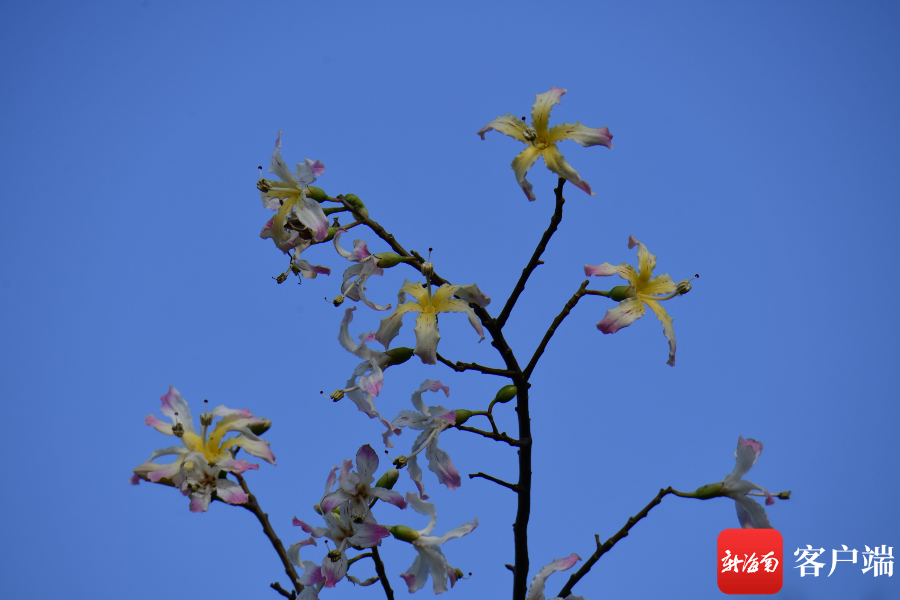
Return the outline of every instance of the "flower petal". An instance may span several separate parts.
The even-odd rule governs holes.
[[[725,478],[724,483],[728,486],[733,485],[743,478],[746,473],[750,470],[757,460],[761,453],[763,448],[763,444],[751,438],[745,439],[740,435],[738,444],[734,454],[736,458],[736,463],[732,473]]]
[[[161,396],[162,405],[161,412],[172,420],[173,424],[181,424],[186,432],[194,432],[193,422],[189,407],[187,403],[175,387],[169,385],[169,390],[165,395]]]
[[[529,169],[533,166],[537,159],[541,155],[541,151],[532,146],[529,146],[515,157],[510,165],[514,170],[516,179],[529,201],[534,201],[536,198],[532,191],[533,187],[531,183],[527,181],[525,177]]]
[[[294,205],[294,212],[301,222],[308,227],[315,231],[315,241],[323,241],[328,235],[328,219],[321,206],[318,202],[301,194],[300,198]]]
[[[747,529],[772,529],[764,508],[755,500],[749,496],[743,495],[735,499],[736,511],[742,528]]]
[[[368,483],[371,481],[374,472],[376,472],[379,464],[379,459],[377,454],[371,446],[367,444],[360,447],[356,456],[356,463],[357,471],[362,480]]]
[[[542,151],[542,154],[545,164],[549,170],[564,178],[577,187],[591,195],[596,195],[592,192],[590,184],[582,180],[576,170],[568,164],[564,157],[559,151],[555,144],[551,144]]]
[[[297,185],[297,181],[293,176],[287,166],[280,152],[282,131],[279,129],[272,156],[270,162],[269,172],[275,174],[279,179],[292,185]]]
[[[643,304],[639,298],[627,298],[619,303],[616,308],[608,310],[604,318],[597,323],[597,328],[605,334],[615,333],[622,328],[627,326],[645,314],[645,310]]]
[[[307,186],[315,181],[317,177],[321,175],[325,170],[324,164],[319,160],[313,161],[307,158],[305,158],[303,163],[296,163],[295,173],[298,183],[302,185]]]
[[[461,299],[466,302],[475,304],[482,307],[488,306],[492,300],[480,290],[476,284],[472,284],[458,287],[458,290],[454,293]]]
[[[241,488],[238,484],[226,479],[219,478],[216,482],[216,494],[224,501],[230,504],[237,505],[245,504],[249,500],[248,496]]]
[[[581,558],[574,553],[568,557],[555,559],[540,569],[533,579],[525,600],[545,600],[544,590],[546,579],[555,572],[569,569]]]
[[[461,478],[459,472],[454,466],[448,453],[437,446],[437,437],[435,437],[426,450],[426,456],[429,461],[429,469],[436,474],[439,482],[447,486],[448,489],[457,489],[461,484]]]
[[[491,130],[495,130],[511,137],[523,143],[530,143],[523,135],[528,126],[521,120],[509,113],[498,117],[486,125],[476,133],[484,140],[484,134]]]
[[[564,89],[553,87],[548,91],[541,94],[537,94],[535,103],[532,108],[532,124],[538,135],[538,139],[543,141],[547,139],[549,118],[550,112],[554,104],[560,104],[560,98],[568,91]]]
[[[636,246],[638,246],[638,260],[639,278],[641,286],[649,281],[656,264],[656,256],[651,254],[644,244],[640,242],[633,236],[629,236],[628,246],[630,250]],[[639,287],[637,291],[643,291]]]
[[[580,121],[574,124],[564,123],[550,128],[548,135],[548,142],[555,143],[567,139],[571,139],[581,144],[586,147],[597,145],[602,145],[611,149],[613,146],[611,140],[613,136],[609,131],[608,127],[594,129],[586,127]]]
[[[340,245],[339,240],[341,236],[346,231],[343,229],[338,229],[334,236],[333,241],[335,248],[341,256],[353,262],[357,262],[371,255],[368,249],[365,241],[357,239],[353,241],[354,248],[351,252],[346,250]]]
[[[394,505],[402,509],[407,508],[407,503],[403,496],[396,491],[378,487],[373,487],[371,490],[371,494],[383,501]]]
[[[380,545],[380,540],[391,535],[389,530],[385,527],[376,523],[365,522],[354,525],[354,534],[348,538],[349,544],[366,548]]]
[[[649,300],[643,296],[644,303],[652,309],[663,326],[665,336],[668,340],[669,344],[669,356],[667,362],[670,366],[675,366],[676,343],[673,326],[672,327],[673,319],[667,313],[665,309],[656,301]]]
[[[484,339],[484,332],[480,321],[473,310],[466,301],[458,299],[449,299],[444,301],[439,305],[435,305],[435,309],[439,312],[461,312],[466,314],[471,325],[480,336],[479,342]]]
[[[433,313],[420,312],[416,320],[416,325],[414,329],[416,336],[416,341],[414,352],[421,359],[424,364],[437,364],[436,351],[440,336],[437,319],[437,315]]]

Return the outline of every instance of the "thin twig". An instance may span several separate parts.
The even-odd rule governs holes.
[[[521,492],[520,491],[519,486],[515,484],[511,484],[499,479],[488,475],[481,472],[473,474],[469,474],[470,479],[477,477],[483,478],[498,484],[512,490],[517,493]]]
[[[443,357],[438,352],[437,357],[439,361],[458,372],[462,372],[468,370],[476,370],[482,373],[508,377],[512,377],[512,372],[508,370],[492,368],[483,366],[476,363],[465,363],[460,361],[452,362]]]
[[[495,423],[491,410],[493,406],[493,401],[490,406],[488,411],[472,411],[472,416],[478,415],[481,416],[486,416],[489,420],[494,434],[498,434],[500,433]]]
[[[537,246],[531,258],[525,267],[516,285],[497,319],[498,327],[502,328],[505,324],[520,295],[524,290],[527,281],[531,274],[538,265],[543,263],[540,258],[562,218],[563,206],[565,200],[562,196],[562,190],[566,180],[560,176],[557,187],[554,191],[556,196],[556,207],[548,227]]]
[[[579,580],[584,577],[601,556],[608,551],[620,540],[628,535],[630,530],[637,522],[646,517],[650,510],[660,503],[663,497],[674,492],[671,487],[665,489],[661,489],[655,498],[635,516],[630,517],[623,528],[601,545],[599,542],[599,536],[595,535],[597,547],[596,551],[588,558],[579,570],[570,577],[566,584],[558,594],[559,598],[564,598],[571,594],[572,589]]]
[[[289,592],[282,587],[278,582],[270,583],[270,587],[286,598],[290,600],[296,600],[296,592]]]
[[[589,284],[589,280],[585,280],[576,292],[565,305],[562,311],[554,320],[537,348],[524,372],[525,380],[529,378],[538,361],[545,350],[548,343],[558,327],[583,295],[584,296],[589,292],[584,288]]]
[[[353,558],[348,559],[347,564],[348,569],[354,563],[359,560],[366,558],[372,557],[372,552],[366,552],[353,557]]]
[[[380,579],[383,588],[387,598],[387,600],[394,600],[393,592],[388,580],[384,566],[377,548],[373,546],[371,549],[374,563],[375,563],[376,572]]]
[[[268,515],[262,511],[255,497],[249,490],[244,478],[240,475],[235,475],[243,490],[248,495],[248,501],[244,504],[240,505],[254,514],[262,525],[265,534],[278,554],[283,564],[285,571],[298,595],[305,588],[300,582],[294,566],[289,559],[282,543],[271,526],[268,519]]]
[[[493,433],[462,425],[456,425],[455,428],[465,431],[472,432],[497,441],[501,441],[513,446],[521,447],[527,445],[519,440],[512,438],[505,433]]]

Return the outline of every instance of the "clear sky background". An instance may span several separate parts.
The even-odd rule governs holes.
[[[479,283],[497,315],[552,214],[555,176],[538,163],[529,176],[538,199],[527,203],[508,165],[522,145],[492,131],[483,142],[474,133],[499,114],[528,115],[535,95],[556,86],[569,89],[550,119],[611,128],[616,149],[561,143],[561,150],[597,195],[566,186],[565,218],[507,325],[506,336],[524,364],[553,318],[583,280],[583,264],[635,262],[628,235],[642,240],[676,281],[700,273],[691,294],[668,302],[678,341],[677,367],[666,366],[667,345],[652,315],[606,337],[594,327],[613,302],[585,297],[558,330],[531,381],[535,492],[530,530],[532,570],[575,551],[585,558],[666,486],[689,491],[731,472],[738,435],[759,439],[766,447],[747,479],[794,496],[766,510],[785,541],[784,599],[900,598],[900,578],[878,577],[842,562],[829,579],[831,548],[888,545],[900,552],[896,434],[898,425],[896,271],[898,211],[898,72],[900,9],[892,2],[506,3],[217,3],[130,1],[7,3],[2,10],[2,216],[0,220],[0,374],[7,417],[0,592],[4,598],[157,598],[181,596],[277,598],[268,583],[288,580],[250,512],[217,503],[200,516],[170,487],[127,484],[131,469],[171,441],[142,423],[171,383],[199,412],[203,398],[273,419],[269,439],[279,466],[264,465],[246,478],[286,545],[305,537],[290,517],[312,521],[328,470],[368,442],[381,453],[381,428],[346,401],[334,404],[318,394],[341,387],[357,361],[335,342],[343,311],[322,300],[336,296],[346,262],[326,244],[303,256],[333,269],[331,277],[275,284],[288,262],[258,231],[269,217],[255,187],[258,165],[267,165],[277,129],[283,129],[285,160],[321,159],[328,169],[318,183],[331,194],[356,193],[407,249],[434,250],[435,270],[456,283]],[[587,598],[716,598],[715,538],[738,523],[731,499],[689,500],[670,496],[595,566],[574,590]],[[508,447],[457,430],[440,437],[464,479],[460,489],[447,492],[427,470],[425,482],[438,508],[438,534],[478,517],[480,528],[443,546],[450,563],[474,575],[449,593],[464,598],[509,597],[514,494],[467,472],[516,479],[516,456]],[[389,417],[410,406],[410,394],[424,378],[440,379],[452,389],[447,408],[483,409],[503,380],[417,362],[389,369],[378,407]],[[450,358],[500,367],[500,359],[459,314],[442,317],[440,352]],[[400,574],[415,558],[409,545],[387,540],[382,553],[396,594],[407,596]],[[806,544],[825,548],[825,572],[801,580],[791,552]],[[369,298],[386,304],[413,270],[400,266],[369,282]],[[387,506],[375,512],[380,522],[423,527],[424,517]],[[354,589],[346,580],[321,598],[383,598],[380,586]],[[381,315],[361,306],[352,333],[376,328]],[[500,429],[516,432],[509,404],[497,410]],[[413,346],[412,318],[395,344]],[[374,252],[387,249],[374,235],[355,229],[367,241]],[[551,577],[547,592],[558,592],[570,573]],[[365,579],[375,571],[365,560],[350,571]],[[394,454],[407,451],[414,436],[403,433]],[[594,279],[591,289],[607,289],[618,281]],[[302,556],[321,561],[322,544]],[[405,472],[396,490],[413,489]]]

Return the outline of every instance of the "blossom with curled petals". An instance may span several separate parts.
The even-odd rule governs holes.
[[[220,476],[221,472],[240,474],[250,469],[258,469],[258,465],[234,459],[234,451],[242,447],[248,454],[276,464],[268,443],[257,436],[251,429],[266,430],[270,424],[267,420],[255,417],[247,409],[239,410],[221,406],[200,415],[201,433],[196,433],[188,404],[174,387],[170,386],[168,393],[162,396],[162,413],[172,420],[170,425],[150,414],[144,422],[164,434],[180,438],[183,444],[154,451],[149,459],[134,469],[130,482],[136,485],[142,480],[173,485],[180,488],[183,494],[191,496],[191,512],[206,512],[214,491],[223,501],[233,504],[244,504],[248,498],[238,485]],[[157,464],[154,459],[165,455],[175,455],[176,459],[168,464]],[[208,429],[216,418],[220,419],[210,433]],[[237,436],[225,437],[229,432],[238,432]]]
[[[370,503],[376,499],[392,504],[402,509],[406,509],[407,503],[399,493],[392,490],[370,485],[375,481],[374,474],[377,470],[379,463],[379,458],[371,446],[367,444],[360,447],[356,456],[356,471],[351,471],[353,464],[352,460],[347,459],[342,462],[341,472],[337,477],[338,489],[332,492],[328,488],[320,503],[322,511],[327,513],[345,502],[349,503],[350,514],[354,516],[367,514]],[[327,480],[333,484],[334,470]]]
[[[483,340],[484,334],[480,321],[468,303],[473,303],[483,307],[490,303],[490,298],[482,293],[474,283],[466,286],[443,284],[432,294],[430,280],[427,284],[413,283],[405,280],[398,294],[398,305],[392,314],[382,319],[374,338],[388,348],[393,338],[397,336],[402,323],[402,316],[409,312],[418,312],[415,329],[416,341],[414,352],[426,364],[437,364],[436,351],[440,335],[438,327],[438,314],[442,312],[461,312],[466,314],[470,323]],[[406,301],[406,294],[412,295],[417,302]]]
[[[620,303],[616,308],[608,310],[604,318],[597,323],[597,328],[605,334],[614,333],[630,324],[645,314],[644,305],[648,306],[662,323],[665,337],[669,340],[669,356],[667,364],[674,366],[675,362],[676,342],[672,324],[673,320],[659,302],[687,293],[691,288],[690,280],[683,280],[676,285],[668,274],[651,277],[656,264],[656,256],[649,253],[646,247],[631,235],[628,242],[629,249],[637,247],[639,266],[637,270],[625,263],[615,266],[607,262],[600,265],[584,265],[585,276],[608,276],[617,274],[628,282],[629,286],[618,286],[603,294]]]
[[[540,569],[533,579],[525,600],[545,600],[544,590],[546,579],[555,572],[567,570],[582,559],[574,553],[568,557],[555,559]],[[583,596],[568,595],[565,600],[584,600]],[[563,599],[557,598],[553,600],[561,600]]]
[[[547,168],[589,194],[594,195],[590,185],[581,179],[576,170],[569,165],[557,148],[557,142],[570,138],[586,147],[600,145],[612,148],[612,136],[607,127],[591,129],[578,122],[574,124],[563,123],[548,129],[549,115],[553,105],[560,103],[560,97],[566,93],[565,89],[554,87],[547,92],[536,95],[536,101],[532,108],[532,125],[528,125],[511,114],[500,115],[477,132],[483,141],[485,132],[495,130],[526,144],[527,148],[514,158],[512,165],[518,183],[530,201],[537,199],[532,192],[532,184],[527,181],[525,176],[538,157],[542,157]]]
[[[346,502],[340,506],[337,514],[328,510],[322,515],[326,522],[326,527],[313,527],[294,517],[293,524],[312,536],[306,540],[291,545],[288,550],[288,556],[292,563],[305,569],[304,574],[299,581],[305,585],[313,585],[324,581],[324,587],[331,588],[347,575],[348,563],[346,551],[349,548],[361,549],[381,545],[381,540],[390,535],[388,528],[376,523],[366,505],[364,513],[354,513]],[[301,561],[299,555],[299,548],[308,545],[316,545],[314,538],[326,537],[334,542],[335,548],[328,551],[319,568],[311,561]]]
[[[449,397],[449,388],[437,381],[426,379],[412,395],[412,402],[417,411],[402,410],[391,423],[391,427],[383,434],[385,443],[388,447],[392,447],[388,439],[394,431],[407,427],[421,432],[412,444],[412,453],[407,457],[407,469],[422,498],[427,499],[422,482],[422,470],[417,461],[417,455],[424,450],[431,471],[436,474],[440,483],[446,485],[448,489],[457,489],[461,484],[461,478],[448,453],[437,446],[440,433],[449,427],[456,425],[457,418],[455,410],[449,410],[441,406],[425,406],[422,397],[424,391],[444,391],[445,397]]]
[[[765,510],[757,501],[749,497],[755,489],[766,497],[765,504],[769,506],[775,503],[773,496],[765,489],[742,478],[754,465],[762,451],[763,444],[751,438],[745,439],[740,435],[735,453],[736,463],[733,471],[726,476],[722,483],[720,494],[734,499],[737,513],[742,528],[749,529],[768,529],[772,528],[767,517]]]
[[[369,301],[365,296],[365,285],[369,277],[373,275],[383,276],[383,269],[377,265],[378,256],[369,252],[366,242],[358,239],[353,241],[354,247],[352,251],[345,250],[339,243],[340,237],[346,231],[340,228],[335,234],[333,239],[334,245],[339,254],[346,259],[356,263],[344,271],[341,292],[343,296],[355,301],[360,301],[377,311],[389,310],[392,305],[383,306]]]
[[[260,178],[257,183],[264,207],[276,211],[276,215],[266,223],[261,232],[260,237],[273,239],[277,247],[286,253],[299,246],[306,247],[313,241],[322,241],[328,236],[328,220],[318,202],[307,197],[308,186],[326,169],[320,161],[312,161],[306,158],[304,163],[297,163],[294,175],[290,172],[280,152],[282,131],[279,130],[270,162],[269,172],[274,174],[280,179],[274,180]]]
[[[406,583],[411,594],[423,587],[430,573],[432,578],[434,593],[438,594],[447,591],[447,580],[452,588],[460,577],[460,572],[449,564],[440,547],[448,540],[465,536],[479,525],[476,517],[473,522],[468,522],[440,536],[429,535],[435,526],[437,517],[435,504],[422,499],[412,492],[407,492],[406,499],[415,511],[430,517],[429,524],[419,531],[412,530],[415,539],[408,540],[415,548],[418,554],[410,568],[400,575]],[[392,534],[396,528],[391,528]]]

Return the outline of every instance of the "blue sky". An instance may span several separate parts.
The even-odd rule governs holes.
[[[474,133],[498,114],[528,115],[535,95],[556,86],[568,89],[550,123],[579,121],[614,133],[614,150],[563,142],[560,148],[597,196],[566,186],[565,218],[507,325],[506,337],[524,363],[556,314],[583,280],[583,264],[634,262],[629,234],[645,243],[676,281],[700,273],[691,294],[667,302],[678,340],[678,365],[670,369],[659,324],[649,316],[610,337],[594,327],[613,303],[597,296],[583,299],[555,335],[532,379],[532,424],[535,441],[532,568],[575,552],[587,559],[596,533],[605,541],[667,485],[689,491],[730,473],[738,435],[762,440],[766,449],[747,478],[773,491],[792,490],[792,498],[767,509],[771,523],[784,536],[786,560],[797,546],[832,548],[900,544],[896,468],[898,315],[888,307],[900,288],[891,273],[898,220],[898,8],[890,3],[454,3],[452,7],[399,3],[362,6],[282,2],[179,3],[151,0],[89,3],[36,2],[3,7],[2,213],[0,279],[2,382],[9,410],[0,590],[5,598],[164,597],[176,592],[279,597],[266,586],[285,577],[257,522],[244,510],[219,504],[198,516],[168,487],[126,484],[132,469],[169,441],[142,423],[171,384],[191,402],[247,408],[275,423],[267,436],[279,461],[246,477],[286,544],[305,537],[290,525],[292,515],[310,521],[329,469],[367,442],[381,452],[380,428],[345,401],[334,405],[318,394],[341,386],[358,361],[335,343],[342,310],[330,306],[347,263],[325,245],[303,256],[333,269],[331,277],[275,285],[287,262],[258,232],[270,215],[258,201],[256,166],[266,164],[279,128],[287,163],[320,158],[328,168],[318,183],[331,194],[355,193],[406,248],[433,251],[435,269],[453,282],[479,284],[497,315],[552,214],[555,176],[538,163],[529,174],[538,201],[527,203],[508,166],[521,145],[492,131],[483,142]],[[720,530],[738,526],[732,501],[666,498],[574,588],[587,599],[627,597],[717,598],[714,546]],[[426,471],[426,485],[438,507],[438,533],[478,517],[478,530],[443,547],[451,563],[474,576],[449,593],[472,598],[507,597],[515,501],[510,491],[464,474],[482,471],[510,481],[516,477],[516,456],[505,446],[453,430],[440,439],[464,477],[461,488],[448,492]],[[389,370],[377,406],[389,417],[410,406],[409,395],[424,378],[440,379],[452,389],[447,408],[483,409],[502,380],[413,362]],[[900,580],[860,573],[861,565],[840,564],[832,577],[802,578],[787,559],[782,598],[896,598]],[[442,355],[499,367],[499,357],[458,314],[441,317]],[[382,550],[395,593],[407,595],[399,575],[414,559],[410,547],[393,541]],[[370,281],[368,296],[385,304],[413,271],[397,267]],[[321,598],[383,598],[380,586],[354,589],[345,581]],[[424,526],[419,515],[384,509],[378,520]],[[377,328],[379,315],[360,307],[353,332]],[[510,405],[497,413],[501,430],[516,431]],[[374,235],[354,229],[375,252],[387,249]],[[552,576],[547,591],[560,589],[569,573]],[[413,345],[409,323],[396,343]],[[322,545],[303,557],[321,559]],[[405,473],[397,489],[412,490]]]

